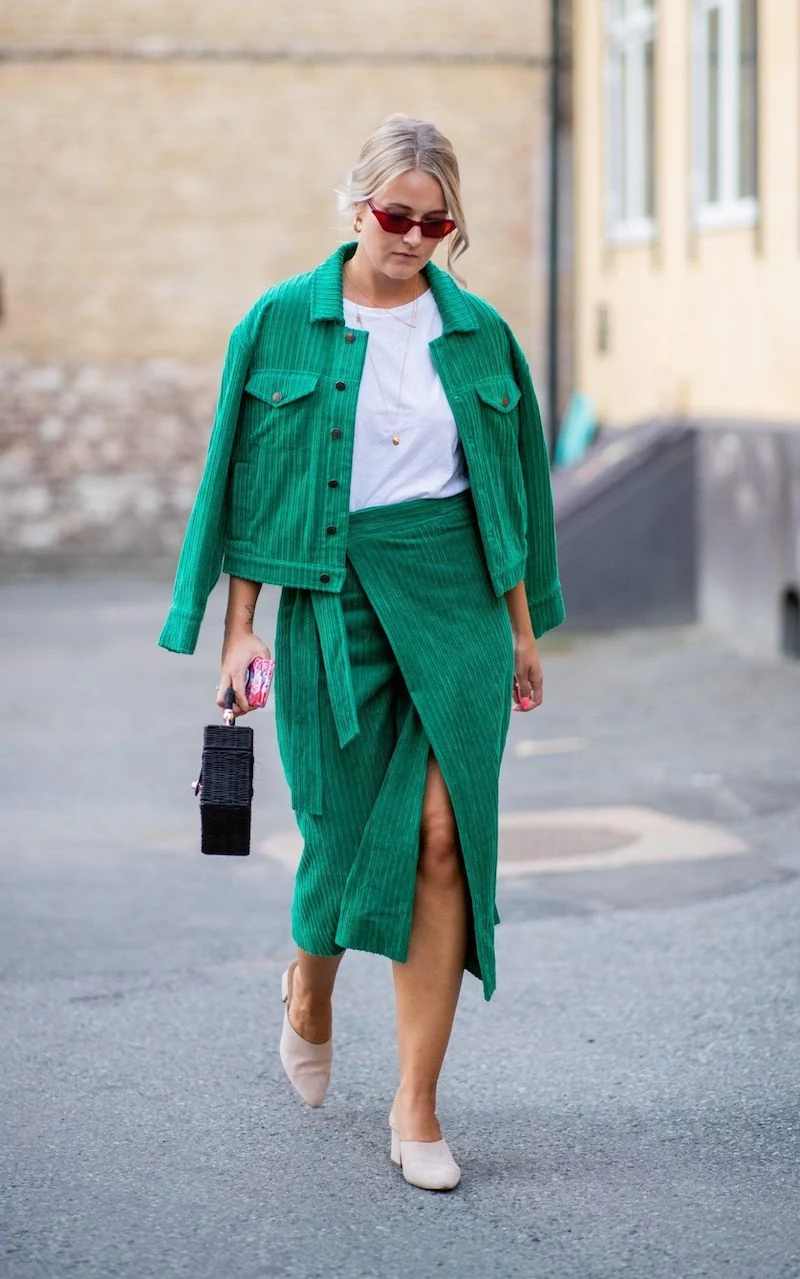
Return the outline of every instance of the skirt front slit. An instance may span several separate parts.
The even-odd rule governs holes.
[[[429,754],[438,760],[453,806],[470,898],[472,930],[465,967],[481,979],[487,1000],[495,988],[494,942],[499,770],[509,723],[514,649],[507,609],[491,588],[469,491],[451,498],[418,500],[356,512],[349,519],[347,577],[341,595],[283,588],[276,637],[276,706],[280,752],[304,844],[295,884],[291,929],[296,944],[314,955],[335,955],[348,948],[368,950],[402,962],[407,958],[420,842],[420,825]]]

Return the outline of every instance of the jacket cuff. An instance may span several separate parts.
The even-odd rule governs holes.
[[[188,614],[172,607],[165,622],[158,641],[159,646],[174,652],[185,654],[192,654],[196,646],[202,621],[202,614]]]
[[[564,621],[565,611],[560,583],[556,583],[554,587],[545,595],[534,599],[528,599],[530,613],[535,635],[538,638],[548,631],[554,629]]]

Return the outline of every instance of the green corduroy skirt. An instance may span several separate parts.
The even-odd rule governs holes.
[[[472,909],[466,968],[481,979],[487,1000],[495,989],[494,928],[498,830],[498,775],[509,723],[513,674],[513,643],[506,603],[491,588],[469,491],[450,498],[417,500],[356,512],[350,516],[346,580],[340,596],[284,587],[277,616],[275,693],[279,748],[305,848],[296,875],[291,930],[296,944],[313,955],[332,956],[352,947],[406,961],[412,921],[423,796],[430,752],[436,757],[451,797]]]

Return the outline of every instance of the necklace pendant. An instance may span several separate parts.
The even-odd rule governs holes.
[[[392,444],[396,446],[399,445],[400,441],[399,436],[395,433],[392,437]]]

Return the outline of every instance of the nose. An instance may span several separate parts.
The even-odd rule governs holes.
[[[403,241],[411,248],[415,248],[420,245],[422,238],[421,229],[417,226],[413,226],[403,237]]]

